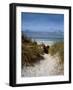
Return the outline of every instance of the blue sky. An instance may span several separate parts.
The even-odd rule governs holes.
[[[22,12],[21,17],[21,27],[22,31],[28,30],[31,31],[41,31],[45,32],[58,31],[64,31],[64,15],[62,14],[52,14],[38,13],[30,13]]]

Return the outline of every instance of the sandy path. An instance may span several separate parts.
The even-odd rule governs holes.
[[[44,60],[41,60],[33,66],[27,66],[29,67],[24,66],[24,68],[22,70],[22,76],[29,77],[42,76],[55,75],[63,75],[64,73],[64,68],[63,64],[59,64],[59,60],[58,57],[54,57],[50,55],[46,54],[42,55],[44,56]]]

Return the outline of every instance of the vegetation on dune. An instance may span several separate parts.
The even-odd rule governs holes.
[[[30,38],[29,40],[28,36],[27,38],[26,35],[22,35],[22,67],[24,65],[28,66],[29,65],[34,65],[34,62],[36,62],[41,59],[43,59],[43,55],[42,57],[43,53],[43,50],[39,44],[38,46],[36,42],[32,42]]]
[[[50,47],[49,52],[52,56],[58,54],[58,55],[60,59],[60,63],[64,63],[64,42],[58,42],[56,43]]]
[[[49,46],[46,46],[43,44],[38,45],[36,41],[33,42],[32,40],[25,35],[24,36],[22,32],[22,55],[21,53],[22,57],[22,68],[23,66],[23,65],[30,66],[32,65],[33,66],[35,62],[37,62],[42,59],[43,60],[44,59],[43,55],[44,53],[48,54],[48,53],[52,55],[53,56],[57,54],[58,55],[60,59],[60,63],[64,63],[64,42],[57,42],[53,45],[51,46],[47,45]]]

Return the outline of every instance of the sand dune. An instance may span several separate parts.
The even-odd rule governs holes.
[[[28,67],[24,66],[21,73],[21,75],[24,77],[32,77],[45,76],[59,75],[63,75],[64,73],[64,65],[59,63],[59,59],[56,55],[56,57],[52,56],[49,54],[45,54],[43,55],[44,59],[45,60],[40,60],[39,62],[34,64],[34,66],[26,66]]]

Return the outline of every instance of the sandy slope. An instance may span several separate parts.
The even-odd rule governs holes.
[[[44,60],[41,60],[33,66],[27,66],[29,67],[24,66],[24,68],[22,70],[22,76],[29,77],[35,76],[33,77],[38,76],[42,76],[55,75],[63,75],[64,73],[64,68],[63,64],[59,64],[59,60],[58,57],[54,57],[50,55],[46,54],[44,54]]]

